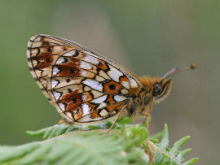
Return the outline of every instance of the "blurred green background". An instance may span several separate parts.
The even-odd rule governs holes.
[[[31,36],[37,34],[46,34],[58,36],[75,41],[118,62],[139,76],[147,74],[155,76],[161,76],[175,65],[182,67],[189,66],[193,61],[198,64],[197,70],[176,75],[172,78],[174,82],[173,89],[170,96],[162,103],[154,106],[150,128],[151,134],[161,131],[164,123],[168,124],[170,133],[171,143],[187,135],[192,136],[185,146],[193,149],[188,157],[199,157],[199,165],[215,164],[219,163],[220,133],[219,129],[220,103],[219,95],[220,89],[219,77],[220,65],[220,0],[136,0],[110,0],[70,1],[46,0],[18,0],[1,0],[0,5],[0,89],[0,145],[13,145],[22,144],[34,140],[25,134],[25,130],[35,130],[55,124],[60,118],[55,109],[51,106],[38,87],[29,72],[26,57],[26,45]]]

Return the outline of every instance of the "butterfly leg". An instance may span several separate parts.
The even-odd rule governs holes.
[[[145,124],[146,122],[147,119],[147,129],[149,130],[149,126],[150,118],[150,114],[147,112],[143,112],[145,113],[141,112],[145,115],[144,118],[143,124]]]
[[[71,125],[75,124],[70,122],[69,122],[64,119],[62,119],[57,123],[60,124]]]
[[[58,124],[62,124],[66,122],[64,121],[66,120],[62,119],[58,122]]]
[[[112,130],[116,123],[118,119],[122,113],[124,109],[125,109],[127,105],[124,105],[119,112],[117,116],[111,126],[106,133],[107,134]]]

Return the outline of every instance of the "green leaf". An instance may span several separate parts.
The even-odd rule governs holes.
[[[192,149],[188,149],[183,151],[179,151],[180,148],[185,144],[188,139],[189,141],[190,136],[187,136],[175,142],[172,148],[169,148],[169,143],[168,128],[166,124],[164,125],[164,129],[162,133],[162,137],[161,142],[157,144],[151,142],[147,142],[150,144],[149,147],[152,152],[155,153],[154,159],[153,160],[153,164],[156,165],[160,165],[158,164],[164,165],[162,164],[177,165],[191,165],[195,163],[195,162],[199,160],[196,158],[194,158],[182,164],[183,160],[184,162],[184,156]]]
[[[181,148],[184,143],[187,143],[185,142],[189,140],[188,139],[191,137],[189,136],[187,136],[183,138],[174,143],[173,147],[172,148],[169,153],[176,156],[177,155],[180,148]]]
[[[118,119],[117,122],[117,123],[122,125],[127,124],[129,124],[133,121],[131,120],[133,119],[129,118],[122,117]]]
[[[17,159],[24,156],[24,155],[28,154],[38,148],[41,145],[38,143],[30,143],[28,144],[27,144],[15,147],[12,147],[4,152],[0,155],[0,161],[1,163],[10,161],[16,159]]]
[[[26,132],[29,136],[42,137],[44,139],[46,139],[54,137],[61,135],[65,133],[71,132],[75,130],[78,130],[79,128],[79,126],[75,125],[74,126],[62,124],[56,124],[56,125],[49,127],[45,128],[35,131],[26,131]]]
[[[16,148],[9,152],[5,152],[5,153],[1,155],[0,160],[1,163],[9,161],[17,158],[16,165],[23,165],[28,164],[26,165],[34,164],[39,162],[43,162],[49,165],[53,165],[56,161],[63,165],[68,164],[77,164],[100,165],[107,164],[105,165],[120,164],[125,164],[126,160],[125,156],[122,156],[122,146],[120,146],[120,140],[113,140],[111,137],[98,135],[82,136],[75,136],[58,138],[45,141],[44,142],[27,144],[26,146],[20,146]]]
[[[167,149],[169,146],[169,137],[167,124],[164,124],[164,129],[162,133],[162,138],[160,143],[160,147],[163,149]]]
[[[192,165],[198,161],[198,158],[193,158],[184,163],[181,165]]]
[[[189,135],[183,138],[174,143],[173,147],[169,149],[169,141],[168,128],[166,124],[164,126],[164,131],[153,136],[148,137],[148,131],[145,125],[141,124],[134,125],[130,125],[130,118],[120,118],[115,127],[109,134],[105,134],[106,130],[111,126],[112,122],[104,122],[100,124],[96,124],[84,126],[59,124],[36,131],[27,131],[27,134],[34,136],[40,136],[47,140],[39,142],[35,142],[15,147],[7,146],[0,146],[0,164],[7,165],[43,164],[48,165],[60,164],[65,165],[77,164],[78,165],[100,165],[104,164],[108,165],[112,164],[117,165],[144,165],[148,164],[159,165],[191,165],[198,161],[198,158],[194,158],[188,161],[184,162],[184,156],[192,150],[190,149],[180,151],[181,148],[189,138]],[[161,142],[157,139],[162,135]],[[58,136],[65,134],[67,136]]]
[[[186,154],[190,152],[191,151],[190,147],[189,149],[184,150],[180,152],[177,156],[178,159],[182,160]]]

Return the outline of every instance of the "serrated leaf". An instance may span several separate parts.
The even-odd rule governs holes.
[[[193,162],[198,160],[197,159],[193,159],[182,164],[181,162],[185,161],[184,160],[184,156],[192,149],[188,149],[183,151],[179,151],[179,150],[182,146],[182,145],[191,137],[187,136],[181,139],[174,143],[173,147],[170,149],[168,145],[169,143],[168,129],[166,123],[164,126],[164,129],[162,133],[162,138],[160,143],[156,144],[155,144],[151,142],[147,142],[150,144],[149,148],[155,155],[153,160],[153,164],[156,165],[162,164],[177,165],[186,165],[184,164],[187,163],[195,163]],[[152,146],[155,145],[156,147]],[[186,164],[187,165],[189,164]]]
[[[198,161],[198,158],[193,158],[184,163],[181,165],[192,165]]]
[[[20,160],[17,163],[16,161],[16,165],[28,165],[36,163],[38,160],[39,162],[45,160],[46,156],[47,156],[46,154],[50,149],[49,147],[45,145],[42,145],[40,146],[34,150],[33,150]]]
[[[164,157],[162,153],[158,152],[157,152],[154,157],[153,162],[154,165],[158,165],[161,161],[162,163],[162,161]]]
[[[17,158],[19,158],[33,151],[39,147],[41,145],[38,143],[29,143],[31,144],[20,145],[22,146],[13,147],[0,155],[0,163],[5,163],[3,162],[11,161]]]
[[[16,164],[35,164],[60,165],[58,164],[66,165],[73,164],[82,165],[86,164],[87,165],[111,164],[147,165],[150,160],[152,165],[190,165],[196,162],[199,159],[194,158],[182,164],[184,157],[191,149],[180,151],[179,150],[184,143],[190,138],[188,136],[176,141],[170,150],[169,145],[168,127],[165,123],[162,133],[162,138],[160,143],[158,143],[158,139],[154,135],[154,139],[148,137],[148,131],[144,125],[122,125],[119,123],[127,123],[131,121],[123,118],[116,125],[113,131],[106,135],[103,131],[111,126],[112,122],[106,122],[99,124],[95,124],[91,126],[86,126],[80,127],[75,125],[71,126],[63,124],[59,124],[36,131],[28,131],[27,133],[32,136],[42,136],[48,140],[40,142],[31,143],[16,147],[0,147],[0,164],[4,162],[11,165]],[[67,136],[58,136],[73,131],[77,129],[77,132],[72,134],[67,134]],[[97,130],[95,131],[83,131],[85,130]],[[56,136],[60,137],[54,138]]]
[[[167,149],[169,146],[169,137],[167,124],[164,124],[164,129],[162,133],[162,138],[160,144],[159,144],[162,149]]]
[[[44,128],[36,131],[26,131],[26,135],[27,134],[30,136],[37,137],[45,135],[44,134],[47,129],[48,128]]]
[[[79,164],[86,164],[88,165],[93,164],[100,165],[107,164],[105,165],[118,164],[125,164],[126,158],[121,156],[120,154],[123,150],[121,145],[120,147],[120,140],[114,140],[110,137],[97,135],[93,135],[89,136],[78,136],[64,137],[55,139],[51,139],[43,142],[37,143],[37,147],[33,144],[27,144],[25,152],[24,151],[24,146],[19,147],[13,152],[14,154],[10,153],[5,153],[3,156],[1,155],[0,163],[9,161],[17,158],[16,164],[20,165],[31,164],[40,163],[38,162],[43,162],[49,165],[54,164],[54,158],[60,157],[59,163],[65,164],[74,164],[76,161]],[[23,150],[23,152],[19,152],[19,151]],[[53,157],[55,153],[56,157]],[[16,155],[15,153],[20,153]]]
[[[178,159],[182,160],[186,154],[190,152],[191,151],[190,147],[189,149],[184,150],[180,152],[177,156]]]
[[[187,136],[183,138],[174,143],[174,144],[169,153],[175,156],[177,155],[179,150],[182,146],[182,145],[186,143],[190,137],[191,136]]]

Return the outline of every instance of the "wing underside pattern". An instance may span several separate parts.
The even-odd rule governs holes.
[[[44,35],[37,35],[32,37],[28,43],[28,48],[27,52],[28,64],[32,75],[48,100],[54,105],[63,118],[67,121],[73,123],[73,122],[84,123],[103,120],[114,116],[119,112],[124,105],[131,101],[131,90],[139,89],[140,83],[130,72],[120,69],[118,65],[98,54],[74,42],[61,38]]]

